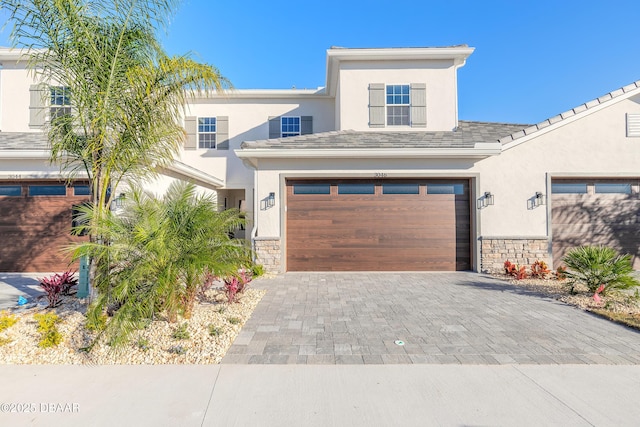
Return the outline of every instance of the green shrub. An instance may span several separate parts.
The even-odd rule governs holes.
[[[212,324],[210,324],[209,327],[208,326],[210,336],[218,337],[221,333],[221,329]]]
[[[34,319],[38,322],[38,330],[41,334],[41,339],[37,346],[42,348],[46,348],[58,345],[62,340],[62,336],[55,325],[61,321],[55,313],[40,313],[34,315]]]
[[[106,328],[106,325],[108,316],[105,314],[94,315],[87,317],[86,326],[88,330],[97,332],[102,331]]]
[[[252,278],[253,277],[257,277],[261,276],[265,273],[264,266],[259,264],[256,264],[251,267]]]
[[[183,323],[176,328],[172,334],[172,338],[179,340],[185,340],[190,339],[190,334],[188,330],[187,329],[187,323]]]
[[[242,320],[236,317],[230,317],[232,318],[228,318],[229,323],[233,325],[239,324],[241,321]]]
[[[150,349],[151,347],[150,342],[148,339],[140,337],[136,342],[136,346],[143,351],[146,351]]]
[[[0,347],[9,343],[12,342],[12,339],[7,337],[0,337]]]
[[[9,314],[5,311],[1,311],[3,312],[0,312],[0,332],[5,330],[12,326],[17,322],[17,318],[13,315]]]
[[[620,255],[612,248],[601,246],[585,246],[571,249],[562,260],[567,266],[566,276],[571,280],[572,291],[576,283],[582,283],[588,288],[589,292],[596,292],[600,285],[604,285],[603,295],[612,290],[628,289],[640,285],[638,281],[631,276],[633,269],[630,255]]]

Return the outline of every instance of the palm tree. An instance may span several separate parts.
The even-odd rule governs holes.
[[[238,210],[217,211],[212,196],[198,195],[194,185],[175,181],[161,199],[139,190],[133,190],[132,195],[125,200],[123,212],[117,215],[107,211],[100,222],[100,233],[110,243],[87,242],[77,247],[76,255],[89,255],[98,261],[94,284],[100,292],[88,313],[91,324],[100,324],[99,320],[108,307],[118,307],[105,331],[108,341],[113,344],[127,343],[130,333],[150,319],[163,315],[174,322],[179,314],[189,318],[195,301],[196,293],[206,274],[222,277],[237,275],[239,267],[249,268],[251,264],[250,250],[240,241],[229,237],[229,233],[243,223]]]
[[[13,45],[30,51],[31,70],[39,81],[63,87],[70,93],[72,112],[52,119],[47,130],[52,147],[50,158],[72,176],[84,171],[90,179],[96,221],[103,215],[115,194],[112,190],[124,181],[150,177],[173,160],[186,136],[180,120],[187,97],[196,92],[216,90],[221,91],[231,86],[215,67],[198,63],[186,56],[171,57],[165,54],[155,36],[156,29],[164,26],[179,2],[173,0],[4,0],[1,6],[7,10],[14,27],[12,34]]]

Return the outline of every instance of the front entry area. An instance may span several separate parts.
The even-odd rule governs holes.
[[[416,179],[390,180],[332,180],[287,180],[286,231],[286,258],[288,271],[450,271],[471,269],[471,245],[469,180],[457,179],[438,180]]]

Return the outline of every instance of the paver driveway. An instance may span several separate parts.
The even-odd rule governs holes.
[[[335,364],[445,363],[460,364],[640,364],[640,333],[597,317],[557,301],[480,274],[459,273],[287,273],[271,279],[256,280],[252,285],[268,291],[224,358],[222,363]],[[403,341],[405,345],[396,345],[397,340]]]

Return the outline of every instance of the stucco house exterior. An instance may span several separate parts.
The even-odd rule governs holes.
[[[239,90],[190,100],[184,119],[187,138],[179,159],[152,188],[162,191],[171,179],[188,179],[217,194],[220,208],[239,208],[247,213],[248,225],[236,235],[251,240],[258,261],[271,271],[451,271],[455,270],[498,271],[506,259],[525,265],[541,259],[558,267],[567,248],[584,244],[607,244],[633,255],[636,269],[640,262],[640,80],[535,125],[463,121],[458,119],[457,70],[475,50],[467,46],[450,47],[363,49],[332,48],[327,51],[326,83],[319,89]],[[68,185],[64,195],[29,195],[31,185],[59,180],[59,169],[46,163],[46,141],[33,111],[56,105],[35,105],[34,86],[16,52],[0,50],[0,212],[3,218],[17,218],[20,204],[44,201],[72,206],[76,187]],[[5,221],[0,227],[3,239],[21,240],[20,220]],[[0,251],[0,271],[11,269],[11,262],[2,262],[32,249]],[[49,214],[49,224],[69,224],[68,217],[55,219]],[[56,92],[51,89],[51,103],[56,103]]]

